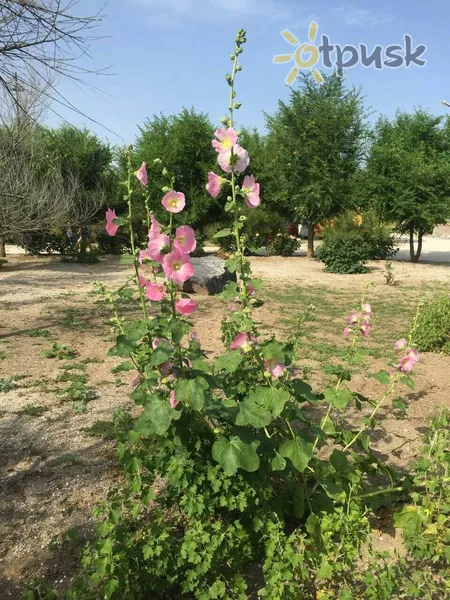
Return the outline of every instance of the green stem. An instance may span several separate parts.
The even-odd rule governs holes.
[[[385,489],[376,490],[376,491],[358,495],[361,498],[368,498],[380,495],[392,493],[405,491],[405,489],[402,485],[397,487],[393,487]]]
[[[128,174],[127,179],[128,201],[128,218],[130,241],[134,263],[136,277],[136,281],[138,286],[140,299],[145,319],[148,320],[148,315],[144,293],[139,281],[139,266],[138,259],[136,255],[136,251],[134,239],[134,233],[132,221],[132,195],[131,172],[131,153],[128,153]]]
[[[391,393],[392,393],[399,378],[398,374],[394,379],[391,385],[388,390],[377,404],[371,414],[368,420],[372,420]],[[351,441],[344,447],[343,451],[347,450],[355,443],[368,427],[367,425],[363,425]]]

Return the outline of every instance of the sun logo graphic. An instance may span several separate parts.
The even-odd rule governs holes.
[[[312,74],[318,83],[322,82],[323,78],[319,71],[313,68],[319,61],[320,54],[318,48],[315,44],[318,31],[318,24],[313,21],[309,27],[308,36],[310,43],[302,43],[287,29],[282,31],[281,34],[289,44],[296,47],[296,50],[290,54],[277,55],[273,57],[273,63],[278,64],[288,63],[294,61],[294,65],[288,74],[285,81],[288,86],[292,85],[299,75],[300,70],[304,70],[311,69]],[[309,54],[309,57],[305,56]]]

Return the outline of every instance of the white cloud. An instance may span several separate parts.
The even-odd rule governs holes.
[[[213,22],[217,23],[221,19],[230,19],[246,17],[260,17],[270,20],[289,22],[293,20],[292,4],[284,3],[280,0],[128,0],[142,12],[142,16],[153,26],[179,26],[186,23]]]
[[[334,8],[333,12],[340,17],[347,26],[377,26],[388,22],[392,20],[392,16],[386,13],[381,13],[365,9],[357,8],[349,4]]]

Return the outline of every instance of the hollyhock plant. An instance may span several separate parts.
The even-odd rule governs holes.
[[[265,360],[264,362],[264,366],[266,370],[270,373],[272,377],[277,378],[282,377],[286,369],[285,365],[283,363],[273,360]]]
[[[238,145],[236,145],[231,149],[219,154],[218,157],[218,162],[221,167],[225,172],[230,173],[234,169],[235,172],[240,173],[244,172],[248,165],[250,161],[248,153],[246,150]]]
[[[148,243],[148,253],[153,261],[161,263],[163,260],[163,256],[162,254],[163,250],[170,248],[170,237],[164,234],[160,234]]]
[[[246,204],[249,208],[258,208],[261,202],[260,197],[260,184],[256,182],[254,176],[245,176],[242,187],[242,191],[244,195],[244,199]]]
[[[362,322],[360,325],[360,327],[361,335],[364,337],[368,337],[370,333],[370,324],[366,322]]]
[[[212,141],[212,145],[215,150],[219,153],[225,152],[229,150],[237,144],[238,138],[237,132],[232,127],[228,128],[220,127],[222,128],[217,129],[214,134],[217,139]]]
[[[185,282],[194,275],[194,268],[190,260],[188,255],[176,249],[165,255],[162,262],[165,275],[176,283],[181,284]]]
[[[140,168],[136,172],[135,174],[141,185],[146,186],[148,182],[147,170],[145,161],[143,161]]]
[[[372,309],[370,304],[368,303],[366,303],[362,305],[362,311],[365,316],[368,316],[372,314]]]
[[[242,333],[237,334],[233,340],[230,345],[230,350],[236,350],[240,349],[244,352],[247,352],[251,350],[251,344],[247,334],[244,332],[240,332]]]
[[[343,335],[346,337],[348,337],[353,330],[351,329],[353,328],[347,327],[346,327],[343,332]]]
[[[164,297],[166,293],[166,286],[160,283],[155,283],[149,282],[146,287],[146,296],[149,300],[157,302],[161,301]]]
[[[140,275],[139,276],[139,286],[142,288],[144,288],[150,283],[144,276]]]
[[[194,251],[196,247],[196,243],[195,232],[191,227],[185,225],[177,228],[175,234],[174,247],[184,253],[188,254]]]
[[[190,299],[181,299],[176,302],[175,307],[177,312],[183,316],[193,314],[197,309],[197,304],[194,300]]]
[[[162,200],[162,204],[165,209],[169,212],[173,213],[177,213],[181,212],[184,208],[186,203],[185,196],[183,193],[174,191],[173,190],[167,193],[166,193]]]
[[[210,172],[208,176],[208,184],[206,185],[206,189],[213,198],[217,198],[220,193],[223,180],[224,179],[217,175],[213,172]]]
[[[106,230],[108,234],[112,237],[116,235],[119,228],[113,221],[117,218],[117,216],[115,212],[116,211],[109,208],[106,212]]]
[[[348,323],[351,325],[358,323],[360,316],[357,312],[351,312],[348,321]]]

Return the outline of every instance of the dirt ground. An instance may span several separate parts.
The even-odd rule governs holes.
[[[99,265],[63,264],[56,258],[36,258],[25,256],[9,256],[7,264],[0,271],[0,380],[16,376],[15,388],[0,392],[0,599],[18,599],[26,582],[42,576],[59,583],[71,577],[80,543],[92,530],[92,507],[121,478],[113,442],[88,435],[86,430],[98,421],[108,421],[117,407],[129,408],[130,374],[114,374],[110,371],[119,361],[106,356],[112,341],[108,312],[92,292],[94,280],[114,288],[122,284],[131,268],[119,265],[116,258],[103,259]],[[320,264],[303,258],[274,258],[258,257],[251,260],[254,274],[263,279],[269,303],[259,313],[263,325],[285,333],[276,298],[281,288],[287,284],[312,293],[317,286],[329,289],[330,295],[346,292],[350,310],[353,297],[356,304],[365,285],[374,282],[371,293],[378,302],[399,298],[407,291],[413,300],[424,290],[439,284],[443,290],[450,282],[450,266],[396,262],[397,289],[383,285],[382,266],[374,263],[369,274],[354,276],[325,274]],[[396,419],[388,403],[382,411],[381,426],[373,433],[375,450],[397,468],[405,468],[417,455],[420,436],[425,430],[433,411],[442,406],[450,407],[450,358],[428,353],[423,356],[417,370],[417,386],[415,392],[403,388],[402,396],[409,406],[408,419]],[[197,331],[204,347],[212,355],[221,349],[220,322],[226,308],[217,297],[198,296],[199,310],[195,319]],[[71,363],[77,363],[97,397],[88,402],[86,411],[78,414],[74,402],[57,395],[58,390],[64,390],[70,383],[59,380]],[[77,352],[73,361],[47,358],[41,354],[58,341]],[[383,387],[357,373],[352,384],[363,394],[379,394]],[[374,358],[370,366],[375,371],[387,364],[380,358]],[[395,531],[390,531],[387,546],[397,546]],[[30,414],[29,404],[42,407],[40,416]],[[320,361],[306,357],[304,363],[314,369]],[[287,303],[283,314],[295,310]],[[346,313],[338,318],[345,322]]]

